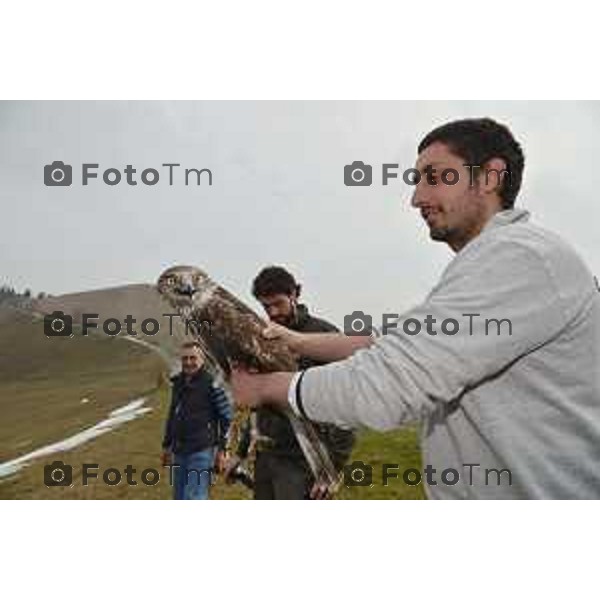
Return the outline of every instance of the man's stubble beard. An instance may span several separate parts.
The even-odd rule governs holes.
[[[451,228],[445,227],[431,227],[429,233],[431,239],[435,241],[446,242],[450,236],[452,236],[453,232]]]
[[[285,320],[280,324],[282,325],[288,328],[289,328],[295,324],[297,315],[296,304],[296,303],[292,302],[290,308],[291,308],[290,313],[286,316]]]
[[[486,224],[483,216],[484,210],[481,204],[476,212],[472,212],[465,216],[460,226],[452,226],[430,227],[430,238],[434,241],[444,242],[454,249],[460,249],[479,234]],[[466,200],[469,202],[477,202],[478,198],[475,196]]]
[[[430,229],[430,237],[433,241],[444,242],[453,249],[457,251],[463,247],[479,233],[476,227],[474,232],[474,230],[467,227],[439,227]]]

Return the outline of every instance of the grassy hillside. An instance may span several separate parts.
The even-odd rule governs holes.
[[[32,322],[30,317],[23,315],[0,325],[0,463],[49,443],[58,441],[105,418],[110,411],[141,395],[147,397],[151,412],[73,450],[41,459],[8,478],[0,479],[0,498],[98,498],[147,499],[170,498],[171,492],[167,479],[169,473],[159,466],[160,446],[169,393],[164,381],[164,365],[154,352],[120,339],[98,336],[48,339],[44,336],[42,322]],[[386,462],[400,464],[401,469],[420,466],[416,434],[413,430],[384,434],[362,433],[353,458],[373,465],[373,487],[342,488],[340,498],[422,498],[422,488],[408,486],[396,480],[387,487],[381,486],[381,465]],[[43,465],[59,459],[73,466],[73,487],[45,487],[43,480]],[[108,486],[101,479],[102,472],[110,466],[123,472],[128,463],[136,470],[137,487],[126,485],[125,473],[120,485]],[[211,492],[215,498],[249,498],[248,492],[239,485],[227,486],[218,481]],[[99,463],[100,480],[83,487],[80,476],[82,463]],[[162,476],[156,486],[146,486],[141,481],[141,471],[155,468]],[[82,404],[81,398],[88,398],[89,402]]]
[[[180,343],[185,337],[185,329],[179,318],[170,319],[161,315],[173,313],[172,308],[162,300],[154,286],[146,284],[135,284],[112,288],[69,294],[32,301],[32,308],[39,316],[57,311],[61,311],[73,317],[73,323],[81,323],[81,315],[85,313],[98,314],[97,322],[98,326],[97,333],[102,334],[102,322],[109,318],[119,319],[123,326],[122,333],[126,334],[124,320],[127,315],[131,315],[136,321],[133,326],[138,338],[160,346],[171,356],[175,355]],[[142,332],[141,325],[144,320],[154,318],[159,322],[160,330],[156,335],[148,336]]]
[[[43,464],[49,460],[40,461],[9,480],[0,480],[0,498],[70,499],[169,499],[171,495],[167,470],[160,467],[159,460],[160,444],[168,396],[167,390],[163,389],[151,396],[150,404],[153,408],[152,412],[73,451],[54,456],[51,460],[59,459],[73,466],[73,487],[60,487],[48,488],[43,485]],[[401,468],[420,467],[420,461],[415,432],[411,430],[390,434],[362,433],[352,458],[373,464],[373,487],[342,488],[339,497],[343,499],[421,499],[423,495],[422,486],[410,487],[398,481],[391,482],[389,487],[381,487],[380,465],[384,462],[401,463]],[[250,493],[241,485],[226,485],[219,478],[212,490],[212,497],[216,499],[250,499]],[[86,486],[81,485],[81,466],[84,462],[98,464],[99,479]],[[123,474],[121,483],[116,486],[107,486],[101,479],[101,474],[110,467],[117,468]],[[141,474],[146,469],[156,469],[161,477],[157,485],[147,486],[142,483]],[[138,483],[137,487],[126,485],[125,468],[129,463],[136,471],[133,477]]]
[[[16,313],[11,320],[0,324],[0,462],[8,461],[50,443],[59,441],[107,417],[110,411],[139,396],[153,393],[160,381],[164,366],[156,354],[144,348],[121,340],[100,337],[46,338],[43,333],[43,324],[22,313]],[[0,480],[0,497],[4,496],[4,480]]]

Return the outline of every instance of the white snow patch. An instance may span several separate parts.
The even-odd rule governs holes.
[[[124,423],[132,420],[150,411],[151,408],[143,406],[146,401],[145,397],[131,401],[126,405],[112,411],[107,418],[92,426],[61,441],[43,447],[15,459],[0,464],[0,478],[5,477],[14,473],[34,460],[55,453],[68,451],[105,433]]]

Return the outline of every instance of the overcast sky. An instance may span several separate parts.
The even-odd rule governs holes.
[[[228,102],[0,102],[0,200],[2,204],[0,247],[0,283],[57,294],[142,282],[154,282],[163,269],[174,264],[197,264],[247,301],[252,278],[264,264],[282,264],[290,268],[304,285],[306,302],[317,312],[341,325],[345,314],[357,309],[376,315],[404,310],[424,297],[452,256],[445,245],[431,242],[417,212],[408,205],[412,188],[395,179],[385,188],[380,177],[381,163],[399,163],[401,171],[414,165],[417,142],[434,127],[453,118],[489,116],[507,124],[524,147],[526,158],[524,183],[517,205],[530,209],[536,222],[558,232],[574,245],[594,272],[600,275],[600,209],[595,190],[600,189],[600,170],[594,161],[600,154],[600,104],[587,102]],[[342,168],[357,159],[373,165],[372,187],[345,187]],[[68,187],[45,187],[43,166],[57,160],[73,165],[73,184]],[[120,185],[108,186],[101,179],[106,168],[124,169],[128,163],[136,169],[137,186],[127,185],[124,173]],[[184,185],[184,168],[211,169],[214,185]],[[99,163],[98,177],[82,187],[81,163]],[[145,168],[158,168],[161,178],[155,186],[141,184],[140,173]],[[167,162],[182,164],[169,187]]]

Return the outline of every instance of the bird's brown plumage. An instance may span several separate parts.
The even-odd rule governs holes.
[[[295,356],[281,340],[268,340],[261,335],[266,323],[260,317],[228,291],[214,282],[202,271],[196,267],[178,266],[166,270],[159,278],[157,287],[160,292],[190,324],[190,328],[216,358],[221,358],[218,363],[222,366],[224,355],[233,363],[259,372],[292,371],[297,369]]]

